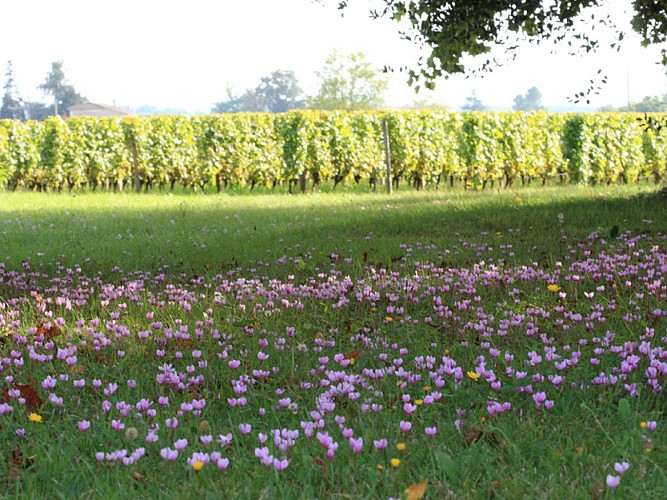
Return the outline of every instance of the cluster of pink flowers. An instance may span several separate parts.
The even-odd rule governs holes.
[[[10,347],[0,359],[0,374],[7,388],[8,400],[0,402],[0,417],[14,419],[15,408],[29,404],[16,384],[30,379],[27,367],[54,367],[34,385],[44,400],[58,415],[75,415],[77,432],[112,428],[113,439],[137,439],[138,427],[147,448],[96,453],[97,461],[133,464],[148,452],[166,461],[186,461],[196,470],[210,463],[225,470],[231,462],[221,455],[257,438],[255,457],[266,467],[281,472],[289,467],[291,455],[302,441],[313,441],[329,460],[339,453],[365,454],[385,450],[391,441],[407,439],[440,439],[446,420],[451,431],[466,429],[466,419],[503,419],[508,414],[545,413],[557,407],[568,390],[598,394],[615,387],[627,397],[662,393],[667,375],[667,284],[667,253],[646,236],[623,235],[612,247],[597,235],[567,249],[565,256],[552,267],[509,265],[511,248],[474,247],[480,259],[468,268],[439,265],[448,254],[430,245],[419,249],[429,258],[401,261],[395,270],[367,266],[358,280],[341,271],[351,263],[338,259],[304,280],[271,278],[239,269],[207,278],[118,272],[112,283],[60,266],[53,275],[26,264],[21,272],[0,269],[0,289],[12,289],[12,296],[0,304],[0,327],[10,333]],[[76,371],[83,359],[104,359],[109,364],[133,355],[130,346],[143,354],[140,378],[117,379],[107,370]],[[234,423],[226,428],[203,428],[193,437],[191,429],[222,404]],[[272,332],[277,317],[293,324],[295,315],[312,312],[315,318],[322,309],[341,320],[309,326],[283,323]],[[342,407],[360,419],[389,415],[390,424],[362,435],[358,421],[343,416]],[[409,337],[418,329],[437,334],[432,342],[419,353]],[[629,465],[623,461],[606,480],[615,489]],[[269,417],[293,419],[295,429],[274,429]],[[636,336],[608,328],[611,318],[630,326]],[[466,393],[481,399],[478,406],[460,404],[456,397]],[[522,352],[507,338],[526,339],[531,347]],[[372,318],[344,330],[347,318]],[[649,419],[643,427],[654,432],[658,422]],[[95,311],[96,318],[80,318],[80,311]],[[95,401],[88,409],[79,403],[85,398]],[[524,296],[537,290],[535,299],[526,303]],[[193,451],[193,443],[208,451]]]

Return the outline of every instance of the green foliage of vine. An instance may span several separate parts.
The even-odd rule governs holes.
[[[635,182],[639,176],[647,171],[645,152],[650,143],[646,143],[636,118],[638,115],[627,113],[601,113],[588,115],[572,115],[566,120],[563,137],[563,154],[569,163],[569,174],[575,181],[589,183],[610,183],[620,180],[624,182]]]
[[[230,187],[276,186],[287,182],[291,188],[300,180],[309,179],[314,185],[331,180],[334,184],[367,181],[372,185],[384,176],[383,120],[389,127],[392,181],[397,188],[402,180],[418,188],[443,182],[465,182],[466,187],[482,188],[493,182],[506,186],[535,179],[544,183],[551,178],[583,183],[635,182],[639,178],[661,179],[667,171],[667,129],[642,128],[638,115],[627,113],[563,114],[512,112],[499,113],[483,112],[449,113],[438,111],[393,111],[359,112],[298,110],[282,114],[265,113],[113,118],[73,118],[66,121],[56,117],[40,122],[0,121],[0,181],[10,189],[56,190],[69,189],[128,189],[173,188],[177,185],[202,189],[214,184],[218,190]],[[658,121],[665,115],[651,116]]]

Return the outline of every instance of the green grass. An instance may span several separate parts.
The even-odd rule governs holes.
[[[271,263],[287,253],[312,255],[313,263],[323,263],[333,251],[359,260],[366,253],[369,260],[386,263],[402,255],[399,245],[419,242],[449,249],[463,240],[480,240],[483,232],[497,234],[498,245],[510,230],[521,230],[521,237],[513,241],[518,259],[533,259],[527,252],[538,241],[543,255],[559,252],[562,229],[575,238],[583,238],[594,230],[606,235],[616,225],[622,230],[640,230],[645,219],[660,220],[664,215],[664,204],[647,195],[656,190],[651,185],[642,186],[586,187],[558,187],[503,191],[469,192],[450,190],[423,192],[398,192],[389,197],[383,194],[323,193],[303,195],[223,195],[105,194],[83,193],[71,194],[5,193],[1,195],[3,211],[0,217],[0,235],[3,239],[0,256],[9,268],[18,268],[23,259],[48,263],[56,260],[67,266],[90,260],[90,268],[106,272],[117,264],[125,270],[153,270],[166,263],[173,272],[199,273],[222,271],[239,265],[248,266],[260,261]]]
[[[667,202],[650,186],[607,187],[554,187],[508,191],[466,192],[455,190],[366,194],[349,191],[301,195],[83,194],[1,193],[0,236],[0,403],[14,407],[0,415],[0,489],[7,497],[200,498],[399,498],[410,485],[427,480],[426,498],[662,498],[667,492],[667,405],[664,393],[652,390],[645,373],[650,366],[662,366],[667,335]],[[302,422],[316,422],[319,410],[324,428],[339,446],[330,460],[316,436],[306,437]],[[295,445],[284,452],[258,438],[280,428],[301,431]],[[185,460],[195,452],[218,452],[230,462],[225,471],[210,462],[198,473]],[[96,459],[95,453],[144,447],[146,453],[134,464]],[[344,379],[360,397],[337,394],[330,412],[321,408],[320,396]],[[284,472],[262,465],[254,452],[261,445],[290,462]],[[185,378],[202,376],[182,389],[157,381],[167,363]],[[594,382],[601,373],[618,376],[631,355],[638,358],[623,380],[607,385]],[[162,460],[160,450],[186,438],[188,446],[174,462]],[[605,484],[619,462],[631,464],[615,491]],[[246,375],[257,380],[239,395],[230,382]],[[355,454],[343,430],[363,439],[362,451]],[[538,408],[533,396],[542,391],[555,406]],[[489,400],[512,407],[495,416],[488,411]],[[135,406],[143,399],[150,400],[155,419]],[[199,416],[181,405],[206,400]],[[145,442],[152,426],[158,423],[158,442]],[[215,443],[219,434],[233,434],[230,446]],[[375,450],[373,441],[387,439],[387,450]],[[165,421],[176,416],[180,424],[172,431]],[[85,433],[76,428],[83,419],[92,423]],[[252,425],[249,435],[241,434],[239,423]],[[42,404],[34,403],[26,386],[32,387]],[[201,435],[214,436],[208,447],[199,441]],[[578,362],[558,368],[557,363],[576,358]],[[43,422],[29,421],[30,412],[40,415]],[[436,436],[425,435],[426,427],[437,427]],[[400,430],[401,421],[413,424],[409,431]],[[228,402],[245,396],[246,406]],[[161,407],[159,397],[168,397],[170,406]],[[51,394],[63,398],[62,404],[48,400]],[[664,388],[667,376],[654,377]],[[403,406],[408,395],[415,410]],[[123,417],[123,402],[133,408]],[[33,401],[21,406],[19,395]],[[114,419],[126,427],[116,432]],[[636,384],[633,394],[623,384]]]

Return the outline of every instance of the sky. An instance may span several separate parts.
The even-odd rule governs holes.
[[[317,93],[317,74],[331,51],[362,52],[376,66],[412,66],[422,52],[413,43],[400,39],[398,24],[390,20],[370,20],[368,0],[352,0],[343,18],[336,9],[337,0],[327,0],[324,5],[306,0],[22,0],[4,2],[2,9],[3,22],[0,31],[0,70],[4,76],[7,60],[13,63],[15,81],[22,99],[47,102],[38,87],[45,79],[53,61],[63,61],[66,78],[89,101],[135,109],[143,105],[201,113],[209,112],[215,103],[226,99],[228,85],[237,94],[254,87],[274,70],[292,70],[307,94]],[[435,91],[416,94],[406,83],[406,74],[397,72],[389,75],[390,87],[385,99],[389,106],[402,107],[423,99],[457,110],[474,91],[484,104],[495,108],[511,108],[515,96],[534,86],[541,91],[546,106],[565,106],[601,68],[609,78],[600,95],[592,97],[590,107],[621,106],[649,95],[667,94],[665,68],[659,65],[659,47],[641,48],[638,35],[626,36],[621,52],[605,49],[589,56],[571,56],[562,48],[552,55],[550,45],[539,47],[528,45],[522,48],[516,60],[483,76],[459,76],[438,80]],[[629,32],[629,0],[606,1],[618,24]]]

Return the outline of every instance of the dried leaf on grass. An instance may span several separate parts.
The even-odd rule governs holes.
[[[11,479],[15,479],[19,477],[23,471],[32,465],[35,461],[35,457],[26,457],[17,445],[9,454],[7,458],[7,465],[8,477]]]
[[[147,478],[136,471],[133,472],[133,477],[136,481],[143,482],[147,481]]]
[[[20,391],[20,396],[26,400],[25,407],[29,413],[35,412],[42,406],[43,402],[33,387],[31,385],[14,383],[10,387]],[[0,401],[8,403],[10,399],[9,394],[9,388],[5,387],[0,395]]]
[[[425,494],[427,487],[428,481],[424,481],[422,482],[413,484],[407,488],[404,492],[406,500],[420,500]]]
[[[344,354],[345,359],[356,359],[360,358],[363,354],[360,350],[356,349],[354,349]]]
[[[475,443],[481,439],[485,439],[489,443],[497,447],[507,447],[507,442],[497,437],[494,432],[490,431],[484,431],[477,427],[473,427],[466,432],[464,436],[464,446],[470,446]]]
[[[43,336],[47,340],[51,339],[55,337],[60,333],[61,333],[61,329],[57,325],[49,323],[46,324],[42,322],[37,327],[36,336]]]

